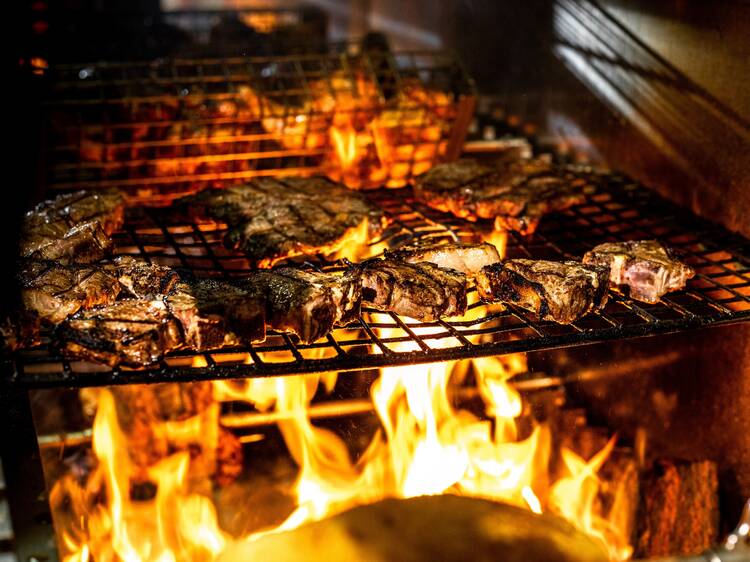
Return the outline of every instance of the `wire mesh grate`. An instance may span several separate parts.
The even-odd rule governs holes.
[[[624,177],[581,170],[588,180],[589,192],[586,203],[546,217],[532,239],[508,233],[507,258],[575,259],[595,245],[607,241],[658,238],[673,248],[698,272],[683,291],[668,294],[656,305],[642,304],[614,291],[605,310],[590,314],[570,326],[537,320],[531,313],[513,306],[481,304],[471,290],[469,312],[462,318],[423,323],[367,308],[356,323],[337,329],[314,344],[300,344],[293,335],[270,333],[266,342],[199,353],[186,350],[170,353],[158,366],[144,369],[111,368],[60,358],[46,345],[16,355],[14,382],[28,387],[106,385],[124,383],[180,381],[342,371],[451,360],[560,347],[671,332],[750,319],[750,242],[667,202],[649,190]],[[115,235],[118,254],[130,255],[187,270],[196,275],[227,279],[248,273],[250,265],[244,258],[224,248],[222,241],[225,225],[177,223],[167,209],[131,208],[125,229]],[[447,240],[473,241],[492,230],[489,224],[468,222],[415,203],[409,190],[376,190],[368,195],[393,221],[379,240],[372,242],[374,248]],[[346,265],[307,257],[308,263],[325,270],[338,270]]]

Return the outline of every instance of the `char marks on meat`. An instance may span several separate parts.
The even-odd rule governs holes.
[[[305,343],[311,343],[328,334],[335,325],[344,325],[358,317],[361,303],[361,284],[359,276],[352,271],[339,275],[305,271],[292,268],[280,268],[270,271],[261,271],[237,282],[241,288],[265,303],[266,324],[275,330],[294,333]]]
[[[695,275],[695,271],[689,266],[676,259],[670,250],[655,240],[645,240],[600,244],[584,255],[583,262],[588,264],[603,265],[610,268],[610,284],[617,287],[624,286],[628,287],[631,298],[648,303],[654,304],[666,293],[684,288],[688,279]]]
[[[418,246],[405,246],[392,251],[386,251],[385,256],[390,259],[412,263],[429,262],[444,268],[454,269],[472,277],[484,267],[499,262],[501,259],[496,247],[489,243],[469,243],[451,242],[453,243]]]
[[[173,292],[166,299],[167,307],[179,321],[182,327],[186,345],[197,350],[211,349],[235,343],[239,339],[249,342],[262,341],[265,337],[265,317],[263,304],[239,287],[220,281],[209,279],[196,279],[178,283]]]
[[[41,203],[26,214],[21,226],[20,255],[25,258],[56,260],[62,263],[74,262],[89,263],[100,260],[111,252],[112,242],[109,235],[123,224],[124,216],[124,201],[120,193],[111,189],[95,193],[83,191],[61,195],[52,200]]]
[[[153,299],[161,295],[168,295],[179,281],[179,275],[169,267],[150,263],[127,256],[118,256],[114,261],[114,266],[109,268],[117,278],[123,289],[129,293],[132,297],[139,298]]]
[[[603,308],[608,298],[608,267],[597,265],[586,265],[572,261],[558,262],[538,260],[515,259],[485,267],[476,278],[478,294],[486,302],[500,302],[511,303],[532,311],[540,318],[566,324],[574,322],[590,311]]]
[[[585,200],[582,191],[584,182],[569,171],[554,165],[549,158],[539,157],[530,159],[509,155],[491,165],[483,164],[471,159],[465,159],[438,165],[416,179],[414,193],[417,200],[441,211],[450,212],[459,217],[472,219],[483,218],[494,218],[498,229],[513,230],[525,235],[534,233],[543,215],[568,208]]]
[[[363,196],[325,178],[290,178],[257,178],[246,184],[222,189],[211,189],[183,199],[177,203],[194,217],[206,217],[227,223],[230,228],[224,240],[228,248],[241,251],[261,267],[267,267],[284,258],[312,254],[329,255],[339,251],[352,234],[363,228],[371,238],[381,231],[384,219],[381,211],[369,203]]]
[[[112,366],[121,365],[132,367],[148,366],[162,359],[165,353],[183,345],[182,331],[179,323],[162,300],[123,300],[104,306],[80,312],[64,321],[55,331],[62,350],[65,355],[72,358],[95,361]]]
[[[381,310],[390,311],[422,321],[433,321],[445,317],[459,316],[465,313],[467,305],[467,279],[464,273],[452,269],[444,268],[428,262],[412,263],[391,259],[374,259],[364,262],[360,265],[363,301],[368,303]]]
[[[20,264],[19,273],[22,301],[25,309],[48,323],[56,324],[80,310],[113,302],[121,291],[117,279],[96,265],[71,264],[65,265],[49,261],[25,260]]]

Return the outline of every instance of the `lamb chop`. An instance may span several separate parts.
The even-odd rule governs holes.
[[[354,271],[338,275],[305,271],[293,268],[280,268],[270,271],[258,272],[238,282],[238,286],[265,303],[266,324],[275,330],[295,333],[303,343],[311,343],[326,335],[336,325],[346,325],[359,316],[361,297],[361,281]]]
[[[82,191],[61,195],[53,200],[42,202],[25,216],[21,226],[20,253],[22,257],[40,259],[57,260],[61,263],[75,262],[82,263],[89,263],[97,261],[109,254],[112,248],[112,242],[109,236],[112,232],[121,227],[124,219],[124,200],[118,191],[107,190],[97,193]]]
[[[540,318],[566,324],[574,322],[590,311],[603,308],[608,298],[608,285],[609,267],[597,265],[586,265],[571,261],[559,262],[522,259],[515,259],[484,267],[476,277],[477,291],[484,302],[502,302],[511,303],[532,311]]]
[[[239,338],[248,342],[265,340],[264,304],[236,286],[212,279],[195,279],[178,283],[173,292],[165,299],[169,309],[182,325],[186,345],[198,350],[211,349],[234,343]]]
[[[138,260],[129,256],[119,256],[114,259],[114,264],[106,267],[117,279],[122,287],[134,298],[156,298],[160,295],[168,295],[179,281],[179,275],[169,267]]]
[[[101,362],[111,366],[122,365],[133,367],[147,366],[161,360],[166,353],[183,345],[184,341],[179,321],[170,312],[166,304],[161,300],[121,300],[108,305],[80,312],[64,321],[56,330],[56,335],[63,353],[72,358]]]
[[[549,159],[542,157],[528,159],[509,154],[492,165],[485,165],[471,159],[465,159],[438,165],[416,179],[414,189],[415,198],[433,208],[472,220],[479,218],[496,218],[496,227],[513,230],[525,235],[534,233],[543,214],[565,209],[584,201],[582,190],[583,182],[571,173],[553,165]]]
[[[447,268],[462,272],[468,276],[473,276],[485,266],[499,262],[501,259],[496,247],[489,243],[469,243],[451,242],[453,243],[418,246],[405,246],[392,251],[386,251],[384,256],[390,259],[412,263],[430,262],[443,268]]]
[[[228,248],[241,251],[261,267],[268,267],[285,258],[309,254],[329,255],[338,251],[358,233],[372,238],[382,230],[384,220],[382,212],[368,203],[363,196],[325,178],[257,178],[244,185],[219,190],[211,189],[183,199],[177,203],[194,217],[206,217],[228,223],[229,229],[224,242]]]
[[[605,243],[597,246],[584,255],[583,262],[588,264],[609,266],[610,270],[609,282],[614,287],[628,286],[630,298],[652,304],[656,303],[666,293],[684,288],[688,279],[695,275],[694,269],[676,259],[671,251],[656,240],[644,240],[613,243]]]
[[[32,260],[26,260],[21,263],[18,276],[21,283],[21,296],[24,307],[35,314],[38,318],[51,324],[57,324],[80,309],[87,309],[99,305],[112,303],[120,292],[120,285],[116,279],[98,266],[74,264],[62,265],[55,262]]]
[[[362,301],[372,304],[376,308],[401,314],[425,322],[434,321],[440,318],[464,315],[467,305],[467,280],[465,274],[455,270],[441,267],[429,262],[411,263],[390,259],[371,259],[359,265],[362,282]]]

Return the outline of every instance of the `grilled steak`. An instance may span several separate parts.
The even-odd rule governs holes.
[[[20,253],[22,257],[41,259],[57,260],[61,263],[73,262],[88,263],[97,261],[108,254],[113,246],[109,235],[122,225],[124,216],[124,200],[118,192],[109,190],[96,193],[82,191],[74,193],[61,195],[53,200],[43,202],[25,215],[21,228]]]
[[[179,322],[169,311],[165,303],[160,300],[123,300],[102,307],[80,312],[59,325],[55,333],[64,354],[73,358],[97,361],[111,366],[122,365],[133,367],[147,366],[160,360],[166,352],[179,347],[184,343]]]
[[[127,256],[118,256],[114,261],[114,266],[108,268],[117,278],[122,288],[136,298],[156,298],[160,295],[168,295],[179,281],[179,275],[169,267],[153,264]]]
[[[416,246],[406,246],[385,253],[387,258],[413,263],[429,262],[444,268],[450,268],[470,276],[474,275],[484,267],[500,261],[501,259],[495,246],[489,243],[468,244],[456,242],[447,244]]]
[[[582,192],[583,182],[571,173],[553,165],[549,159],[542,157],[527,159],[509,155],[490,166],[468,159],[438,165],[416,179],[414,193],[416,199],[436,209],[473,220],[480,218],[496,218],[496,227],[513,230],[525,235],[533,233],[544,214],[565,209],[584,200]]]
[[[19,275],[23,305],[29,311],[37,315],[40,319],[53,324],[59,323],[82,308],[86,309],[113,302],[120,292],[120,286],[117,280],[98,266],[77,264],[63,265],[54,262],[33,260],[25,260],[20,264]]]
[[[459,271],[440,267],[430,262],[412,263],[390,259],[373,259],[360,264],[362,283],[362,299],[380,310],[390,311],[422,321],[433,321],[443,317],[458,316],[465,314],[467,304],[467,280],[465,275]]]
[[[167,307],[181,323],[186,345],[198,350],[212,349],[236,342],[237,337],[246,341],[262,341],[265,337],[264,306],[258,299],[250,296],[239,287],[211,279],[197,279],[177,284],[173,293],[166,298]]]
[[[275,330],[296,333],[302,342],[311,343],[324,336],[336,325],[346,325],[359,315],[361,299],[361,282],[356,272],[348,272],[340,276],[322,273],[310,272],[292,268],[280,268],[272,271],[259,272],[238,282],[241,288],[265,303],[266,324]]]
[[[244,185],[219,190],[211,189],[183,199],[178,203],[193,216],[206,217],[228,223],[229,229],[224,241],[228,248],[241,251],[261,267],[267,267],[284,258],[308,254],[330,255],[340,250],[353,234],[358,233],[374,236],[382,230],[383,220],[382,212],[369,204],[363,196],[327,179],[316,177],[312,178],[258,178]]]
[[[583,262],[589,264],[608,266],[610,270],[609,282],[613,286],[628,286],[630,298],[652,304],[656,302],[667,292],[682,289],[688,280],[695,275],[695,271],[689,266],[675,259],[671,251],[655,240],[643,240],[600,244],[584,255]]]
[[[586,265],[571,261],[561,262],[521,259],[515,259],[485,267],[476,277],[477,291],[484,302],[502,302],[515,304],[536,313],[540,318],[566,324],[574,322],[590,311],[603,308],[608,298],[608,266]]]

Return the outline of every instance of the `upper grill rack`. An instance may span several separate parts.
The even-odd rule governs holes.
[[[61,65],[50,68],[50,94],[45,107],[49,114],[45,158],[45,188],[65,190],[116,187],[143,203],[158,205],[200,188],[238,183],[256,176],[326,174],[353,187],[403,186],[409,179],[442,160],[458,156],[474,109],[473,84],[453,54],[439,51],[417,52],[356,51],[345,45],[322,54],[252,57],[161,59],[156,61]]]
[[[607,241],[658,238],[677,250],[697,272],[685,290],[665,296],[657,305],[645,305],[614,292],[606,308],[567,326],[535,319],[531,313],[511,306],[472,304],[465,318],[423,323],[367,309],[357,323],[338,329],[312,345],[299,344],[293,336],[272,333],[264,343],[203,353],[184,351],[171,354],[158,366],[142,370],[114,369],[57,358],[47,346],[19,353],[14,360],[13,382],[27,387],[100,385],[282,375],[337,370],[341,371],[451,360],[544,349],[671,332],[750,319],[750,242],[668,203],[649,190],[624,177],[583,170],[591,185],[586,203],[546,218],[531,240],[509,233],[506,256],[551,259],[578,258],[594,245]],[[115,235],[119,252],[190,270],[197,275],[228,278],[248,272],[248,262],[222,247],[223,225],[174,224],[165,210],[141,208],[132,213],[124,231]],[[410,190],[380,190],[369,195],[394,221],[376,247],[444,240],[474,240],[482,227],[414,203]],[[323,269],[342,268],[343,264],[316,262]]]

